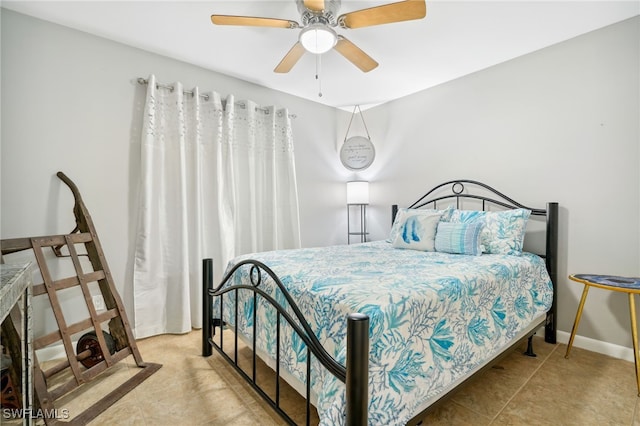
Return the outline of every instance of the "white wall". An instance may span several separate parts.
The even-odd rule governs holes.
[[[174,60],[3,9],[1,18],[2,64],[1,237],[10,238],[67,233],[75,227],[72,211],[73,202],[70,192],[54,174],[63,170],[78,186],[95,224],[117,286],[131,317],[131,282],[130,273],[139,160],[139,134],[145,87],[135,83],[136,78],[155,74],[159,82],[168,83],[180,81],[188,88],[198,85],[201,89],[218,91],[223,96],[232,93],[239,99],[252,99],[260,104],[286,107],[298,117],[292,121],[300,198],[302,241],[305,246],[327,245],[346,242],[342,207],[344,195],[342,181],[336,173],[339,161],[334,151],[335,109]]]
[[[408,205],[434,185],[449,179],[464,178],[481,180],[527,205],[544,208],[546,201],[558,201],[560,206],[559,329],[570,332],[583,286],[565,278],[572,273],[594,273],[640,276],[640,106],[640,17],[636,17],[436,87],[366,111],[364,115],[378,154],[373,166],[360,175],[371,181],[371,231],[374,238],[385,238],[389,230],[390,204]],[[589,293],[578,334],[631,348],[629,310],[626,295],[595,289]],[[346,127],[350,114],[341,111],[338,121]]]

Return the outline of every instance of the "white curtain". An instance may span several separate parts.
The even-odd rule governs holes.
[[[186,93],[180,83],[171,84],[172,89],[157,84],[154,75],[148,79],[141,145],[141,181],[134,267],[134,317],[136,338],[166,333],[183,333],[202,326],[201,266],[203,258],[214,258],[214,277],[220,279],[228,261],[236,255],[267,250],[300,247],[298,204],[292,136],[289,114],[286,109],[263,108],[250,101],[236,102],[231,94],[223,103],[219,94],[212,92],[201,93],[197,87]]]

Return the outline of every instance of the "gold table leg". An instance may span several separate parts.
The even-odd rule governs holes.
[[[638,392],[638,396],[640,396],[640,364],[638,358],[639,354],[638,337],[637,325],[636,316],[634,294],[632,293],[628,293],[630,310],[631,324],[632,335],[634,354],[634,358],[636,375],[636,379]]]
[[[589,285],[584,284],[584,288],[578,308],[571,333],[566,352],[565,359],[569,357],[570,350],[571,350],[581,317],[583,309],[589,289]]]

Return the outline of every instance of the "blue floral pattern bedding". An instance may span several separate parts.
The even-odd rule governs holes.
[[[552,301],[552,285],[543,260],[535,255],[524,252],[522,256],[496,255],[468,256],[393,248],[389,242],[380,241],[354,245],[278,251],[253,254],[236,258],[229,266],[247,258],[259,260],[271,268],[287,288],[326,350],[340,363],[345,364],[347,315],[356,311],[370,316],[369,425],[404,424],[425,407],[425,403],[447,386],[493,356],[535,319],[550,308]],[[321,425],[344,425],[345,392],[343,384],[312,359],[311,387],[317,398],[317,407]],[[281,348],[291,348],[281,355],[281,367],[304,383],[307,352],[304,344],[287,325],[282,327]],[[275,358],[275,310],[258,298],[256,346],[258,350]],[[238,328],[244,336],[251,338],[254,306],[252,293],[241,290],[239,294]],[[233,297],[225,297],[225,321],[235,325]],[[287,306],[280,291],[268,281],[263,284],[282,305]],[[245,280],[248,272],[241,269],[232,280],[237,284]]]

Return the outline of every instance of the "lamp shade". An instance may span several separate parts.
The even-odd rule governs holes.
[[[352,181],[347,183],[347,204],[369,204],[369,182],[365,181]]]
[[[305,49],[311,53],[318,54],[324,53],[332,49],[336,45],[337,39],[336,33],[328,26],[320,24],[312,24],[302,30],[299,36],[299,41]]]

